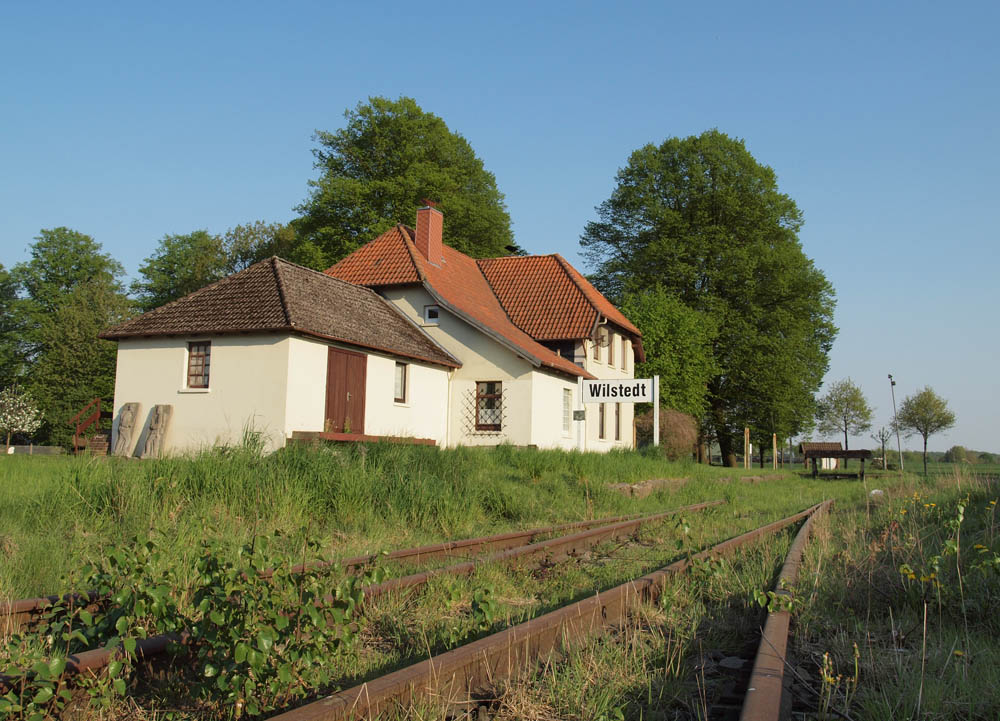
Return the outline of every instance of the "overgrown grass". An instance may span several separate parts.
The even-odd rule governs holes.
[[[0,597],[15,598],[69,590],[60,579],[113,547],[153,531],[179,584],[190,581],[203,538],[215,539],[218,549],[232,553],[255,536],[281,530],[289,540],[284,552],[293,558],[301,528],[321,541],[321,555],[330,558],[581,519],[655,511],[721,497],[728,505],[703,514],[690,514],[684,525],[660,524],[643,530],[643,544],[624,553],[597,549],[590,560],[534,575],[502,566],[486,566],[467,579],[437,579],[416,597],[380,600],[363,627],[361,656],[337,685],[383,673],[492,630],[525,619],[662,566],[681,555],[790,514],[831,496],[854,514],[865,510],[866,489],[855,480],[813,480],[797,474],[726,469],[667,462],[653,452],[625,452],[600,455],[510,448],[445,450],[387,445],[315,448],[295,447],[264,457],[247,449],[210,452],[197,457],[138,462],[115,459],[8,457],[0,460]],[[700,578],[678,579],[661,606],[638,618],[635,635],[624,630],[633,676],[599,664],[613,664],[620,653],[617,640],[597,642],[604,650],[574,670],[550,665],[541,696],[531,696],[557,718],[654,717],[660,713],[697,715],[698,699],[715,693],[712,679],[696,678],[700,646],[724,642],[739,645],[756,630],[759,610],[752,608],[752,590],[766,588],[783,552],[782,540],[731,564],[710,569]],[[610,486],[662,478],[679,479],[643,499],[625,497]],[[492,607],[474,599],[485,588]]]
[[[652,510],[706,499],[706,488],[740,472],[681,463],[667,463],[653,453],[625,452],[602,455],[511,448],[443,450],[412,446],[382,445],[316,448],[292,447],[266,457],[240,449],[207,453],[196,457],[143,462],[123,459],[7,456],[0,460],[0,597],[16,598],[58,591],[61,576],[100,555],[105,547],[153,531],[163,535],[180,564],[192,565],[200,539],[210,535],[224,540],[234,550],[258,534],[279,530],[289,534],[305,526],[324,541],[331,556],[414,545],[431,540],[472,536],[513,528]],[[661,492],[641,501],[623,497],[607,485],[666,477],[690,479],[670,493]]]

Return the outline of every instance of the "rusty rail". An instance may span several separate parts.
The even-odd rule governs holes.
[[[602,541],[628,534],[645,524],[687,511],[698,511],[725,503],[721,499],[691,505],[627,520],[517,548],[510,548],[483,559],[432,570],[367,586],[363,590],[366,602],[386,593],[415,588],[440,575],[469,573],[482,563],[503,562],[532,557],[541,557],[536,565],[569,557]],[[450,548],[480,548],[498,539],[502,545],[516,539],[528,539],[557,530],[592,525],[598,521],[584,521],[513,533],[399,551],[400,557],[428,557],[427,548],[434,553],[444,552]],[[120,647],[87,650],[67,657],[66,671],[72,673],[103,668],[112,661]],[[179,634],[164,634],[137,641],[136,654],[141,659],[147,659],[163,653],[171,642],[186,643],[189,637],[186,631]],[[60,598],[52,596],[15,602],[9,605],[38,603],[50,604]],[[0,676],[0,689],[11,683],[15,677]],[[334,597],[329,596],[315,604],[321,608]],[[365,556],[356,565],[367,563],[371,557]],[[80,598],[72,595],[63,598]]]
[[[656,571],[585,599],[435,657],[273,717],[282,721],[328,721],[363,717],[393,710],[404,709],[417,700],[430,697],[441,700],[464,700],[478,693],[487,692],[497,679],[516,675],[544,655],[582,640],[624,620],[630,608],[642,602],[656,601],[667,578],[686,569],[692,561],[731,551],[810,516],[824,504],[818,504],[801,512],[723,542],[688,559],[683,559]]]
[[[778,721],[781,717],[784,669],[791,616],[787,610],[778,610],[768,614],[748,685],[739,721]],[[834,501],[828,499],[807,520],[797,534],[787,556],[774,589],[776,596],[786,599],[792,598],[791,587],[796,583],[803,553],[815,520],[829,509]]]
[[[390,579],[380,584],[364,587],[365,600],[369,601],[384,594],[408,589],[423,585],[437,575],[458,575],[471,573],[479,566],[489,563],[523,562],[534,557],[533,567],[576,556],[601,542],[629,534],[645,524],[658,521],[685,511],[698,511],[724,503],[718,500],[700,503],[628,520],[537,543],[506,550],[484,558],[394,579]]]

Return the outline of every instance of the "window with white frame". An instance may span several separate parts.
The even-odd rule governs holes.
[[[600,403],[599,406],[598,433],[598,437],[602,440],[606,438],[605,425],[606,427],[606,403]]]
[[[620,442],[621,438],[621,403],[616,401],[615,406],[615,440]]]
[[[440,307],[437,305],[429,305],[424,306],[423,319],[424,325],[438,325],[440,321]]]
[[[408,370],[408,363],[396,362],[395,365],[394,388],[394,402],[403,404],[407,402]]]
[[[621,367],[623,371],[627,371],[628,365],[628,356],[629,342],[627,336],[622,336],[622,354]]]
[[[605,336],[608,341],[608,358],[607,362],[609,367],[613,367],[615,362],[614,339],[614,334],[609,332]]]

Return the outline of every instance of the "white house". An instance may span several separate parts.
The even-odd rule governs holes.
[[[265,435],[271,448],[279,448],[296,433],[311,432],[335,440],[390,436],[423,439],[441,446],[510,444],[601,451],[634,445],[632,404],[587,404],[585,421],[575,421],[573,411],[581,409],[581,379],[633,378],[635,358],[643,359],[640,331],[559,255],[474,259],[442,244],[442,213],[430,207],[418,210],[416,231],[401,225],[381,235],[322,274],[274,257],[104,332],[102,337],[119,341],[112,448],[118,441],[121,412],[127,402],[140,404],[129,452],[142,452],[154,405],[171,405],[173,410],[163,450],[177,452],[240,441],[247,429]]]

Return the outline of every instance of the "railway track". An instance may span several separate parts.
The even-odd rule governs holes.
[[[446,557],[481,555],[473,560],[437,568],[363,587],[364,603],[390,593],[409,592],[424,585],[433,578],[446,575],[464,575],[487,563],[515,564],[523,568],[536,568],[578,556],[600,543],[632,534],[643,526],[683,512],[695,512],[723,504],[721,499],[682,507],[654,514],[609,518],[571,523],[398,550],[383,555],[373,554],[340,560],[342,569],[357,570],[375,563],[380,558],[417,563]],[[0,627],[6,613],[8,628],[28,626],[61,598],[90,605],[91,598],[70,594],[65,596],[50,596],[11,602],[0,608]],[[82,651],[68,656],[64,673],[74,674],[86,671],[96,673],[110,664],[121,652],[121,646]],[[162,634],[137,641],[134,653],[138,660],[151,661],[175,645],[185,646],[191,637],[185,632]],[[0,676],[0,691],[5,691],[17,682],[18,675]],[[576,528],[585,530],[532,543],[535,539]],[[315,603],[320,609],[334,600],[331,595]]]
[[[564,652],[587,639],[623,622],[630,611],[643,603],[656,602],[667,577],[685,571],[691,564],[716,555],[727,554],[759,539],[826,510],[832,502],[826,501],[801,512],[723,542],[692,556],[593,596],[410,666],[273,717],[281,721],[330,721],[369,717],[383,713],[403,712],[412,705],[426,699],[448,700],[456,702],[488,695],[498,680],[515,676],[531,668],[541,659],[555,652]],[[773,660],[763,653],[760,668],[750,677],[769,684],[776,675]],[[787,569],[797,568],[809,526],[804,526],[795,544],[799,548],[797,559],[786,562]],[[773,710],[768,707],[761,711],[752,710],[748,720],[759,721],[779,717],[765,715]],[[778,648],[780,629],[767,632],[767,648]],[[757,698],[768,699],[774,695],[762,684],[761,691],[751,694]],[[782,653],[775,652],[774,658],[782,657]]]
[[[451,541],[392,551],[384,554],[368,554],[317,564],[313,567],[326,567],[338,565],[346,572],[356,572],[377,562],[391,561],[418,564],[437,559],[461,557],[467,558],[483,554],[488,551],[501,551],[530,545],[542,537],[566,531],[591,528],[638,521],[650,517],[641,515],[620,516],[566,523],[531,529]],[[5,602],[0,602],[0,628],[8,631],[28,626],[59,601],[79,603],[83,600],[83,595],[70,593],[63,595],[51,595]],[[725,503],[717,500],[670,510],[664,513],[669,514],[700,510]],[[87,593],[88,603],[98,603],[106,598],[94,590]],[[306,566],[298,565],[291,568],[293,572],[302,571]],[[261,573],[261,577],[269,577],[273,571],[267,570]]]

